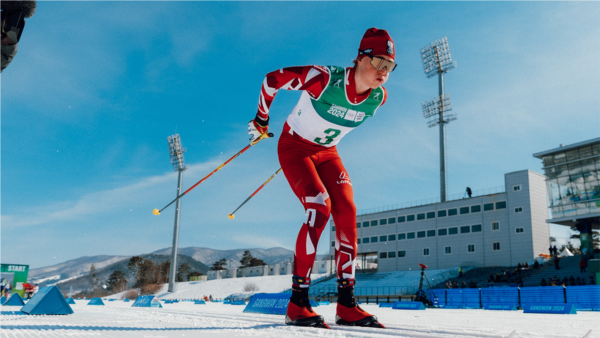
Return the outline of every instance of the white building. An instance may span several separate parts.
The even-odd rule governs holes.
[[[545,176],[529,170],[524,170],[505,174],[505,188],[503,192],[444,202],[366,214],[357,216],[358,246],[357,264],[360,269],[374,267],[379,271],[389,271],[418,269],[418,264],[422,263],[433,269],[443,269],[458,266],[513,266],[533,259],[541,254],[548,254],[549,240],[549,227],[546,221],[548,215]],[[330,236],[331,240],[330,254],[334,255],[335,226],[331,220]]]

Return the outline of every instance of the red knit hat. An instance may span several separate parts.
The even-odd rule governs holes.
[[[381,55],[386,55],[392,58],[392,62],[395,58],[395,52],[394,43],[387,31],[375,28],[369,28],[365,33],[360,43],[358,58],[359,57],[364,54]]]

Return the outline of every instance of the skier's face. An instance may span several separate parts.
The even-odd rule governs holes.
[[[374,89],[384,84],[388,80],[389,74],[385,69],[377,70],[371,63],[371,59],[369,56],[365,56],[357,60],[357,74],[361,81],[367,86],[372,89]],[[393,61],[392,58],[386,55],[379,55],[376,57],[382,58],[388,61]]]

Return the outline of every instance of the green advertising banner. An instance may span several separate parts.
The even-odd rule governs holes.
[[[28,265],[10,264],[1,264],[0,273],[0,278],[4,278],[4,279],[11,287],[11,292],[17,292],[21,297],[25,297],[23,286],[22,284],[27,282],[28,273],[29,267]]]

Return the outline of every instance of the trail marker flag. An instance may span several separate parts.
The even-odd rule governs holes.
[[[56,286],[50,286],[46,287],[43,287],[30,299],[26,305],[21,308],[21,312],[27,313],[31,315],[65,315],[74,313],[62,294]]]

